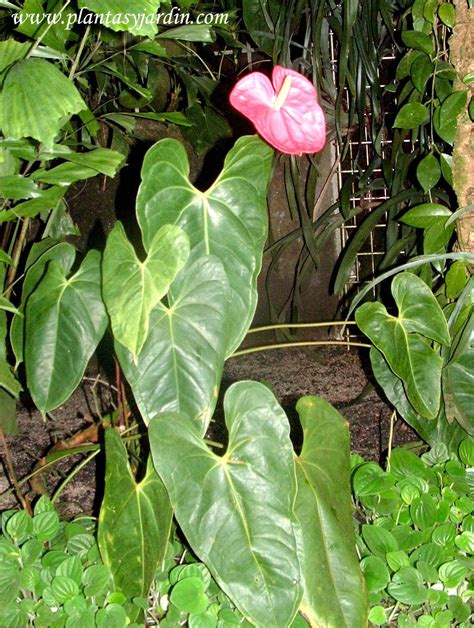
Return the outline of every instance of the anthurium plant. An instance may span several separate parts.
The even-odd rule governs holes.
[[[464,261],[460,260],[452,265],[435,296],[423,279],[411,272],[401,272],[392,280],[391,289],[397,311],[389,312],[381,302],[365,303],[356,310],[356,322],[373,343],[369,354],[375,378],[396,410],[429,445],[443,444],[454,453],[464,438],[474,436],[474,356],[473,352],[474,316],[472,310],[473,280],[468,278]]]
[[[106,488],[99,519],[98,543],[104,563],[111,571],[114,588],[131,600],[146,597],[155,574],[165,556],[173,515],[192,549],[244,618],[255,626],[287,627],[298,617],[312,625],[365,626],[368,602],[356,554],[350,495],[349,433],[346,421],[328,403],[317,397],[302,398],[296,406],[304,436],[300,452],[294,451],[288,418],[272,392],[262,383],[247,381],[236,383],[227,391],[223,402],[228,441],[225,449],[211,449],[205,439],[216,406],[224,362],[238,347],[249,328],[257,302],[256,284],[267,234],[266,194],[274,151],[255,135],[239,139],[227,156],[222,171],[208,191],[198,190],[189,180],[189,161],[183,145],[169,138],[155,144],[145,156],[136,210],[144,253],[140,255],[120,222],[110,231],[103,256],[92,249],[77,266],[72,245],[45,241],[34,246],[28,262],[22,313],[16,313],[13,328],[17,359],[25,362],[28,388],[43,415],[60,405],[75,389],[87,362],[110,321],[117,357],[133,394],[140,417],[147,429],[150,455],[143,477],[138,482],[119,434],[112,428],[105,430]],[[141,608],[130,606],[129,617],[140,622]]]

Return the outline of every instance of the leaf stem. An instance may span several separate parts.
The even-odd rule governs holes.
[[[306,341],[304,342],[297,342],[281,343],[269,345],[264,345],[240,350],[235,352],[229,356],[229,359],[257,352],[277,349],[310,346],[325,346],[323,345],[335,346],[339,345],[347,347],[352,346],[367,348],[371,348],[371,344],[359,342],[341,341]]]
[[[54,493],[51,498],[51,502],[54,504],[57,500],[62,492],[73,478],[100,452],[100,447],[85,458],[72,470],[58,487]]]
[[[280,329],[301,328],[315,328],[335,326],[343,326],[357,323],[354,321],[333,321],[331,322],[323,322],[301,323],[291,323],[275,324],[257,327],[252,328],[248,330],[247,334]]]

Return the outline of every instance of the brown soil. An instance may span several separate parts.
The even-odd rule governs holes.
[[[352,451],[370,459],[381,460],[389,440],[391,410],[373,388],[361,399],[357,399],[368,381],[360,355],[343,349],[332,348],[317,352],[316,359],[297,349],[268,351],[234,358],[228,361],[224,374],[223,389],[238,380],[251,379],[270,383],[291,421],[295,414],[294,407],[298,398],[305,395],[319,395],[334,404],[347,419],[350,427]],[[76,433],[99,421],[99,412],[110,406],[112,396],[107,386],[98,384],[94,387],[91,378],[85,380],[68,402],[53,412],[54,418],[44,422],[34,409],[21,407],[18,414],[18,436],[8,436],[8,442],[18,478],[24,478],[56,443],[69,439]],[[80,470],[71,480],[60,494],[58,506],[65,516],[73,516],[81,512],[97,512],[99,498],[102,490],[103,464],[100,454]],[[42,475],[46,489],[51,495],[69,475],[71,470],[84,460],[84,456],[77,455],[62,460]],[[9,488],[5,465],[5,458],[2,451],[3,467],[0,471],[0,511],[16,505],[16,501]],[[402,421],[396,421],[394,428],[393,445],[397,445],[417,437]]]

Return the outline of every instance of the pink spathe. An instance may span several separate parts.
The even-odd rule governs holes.
[[[322,149],[326,140],[326,126],[323,112],[317,100],[316,87],[305,77],[296,71],[276,65],[272,73],[272,82],[261,72],[253,72],[240,79],[231,91],[230,100],[232,106],[251,120],[255,126],[258,133],[270,144],[282,152],[290,154],[315,153]]]

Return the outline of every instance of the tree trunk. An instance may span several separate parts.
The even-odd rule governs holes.
[[[453,152],[453,186],[457,197],[459,209],[474,203],[474,165],[473,161],[474,149],[474,126],[466,109],[458,118],[458,123]],[[468,102],[474,94],[473,83],[469,86],[462,82],[463,77],[474,70],[474,9],[469,9],[467,0],[453,0],[456,7],[456,24],[449,42],[450,48],[450,59],[456,70],[458,77],[454,86],[455,90],[468,90]],[[461,216],[457,222],[457,233],[459,249],[466,252],[474,253],[474,208]]]

